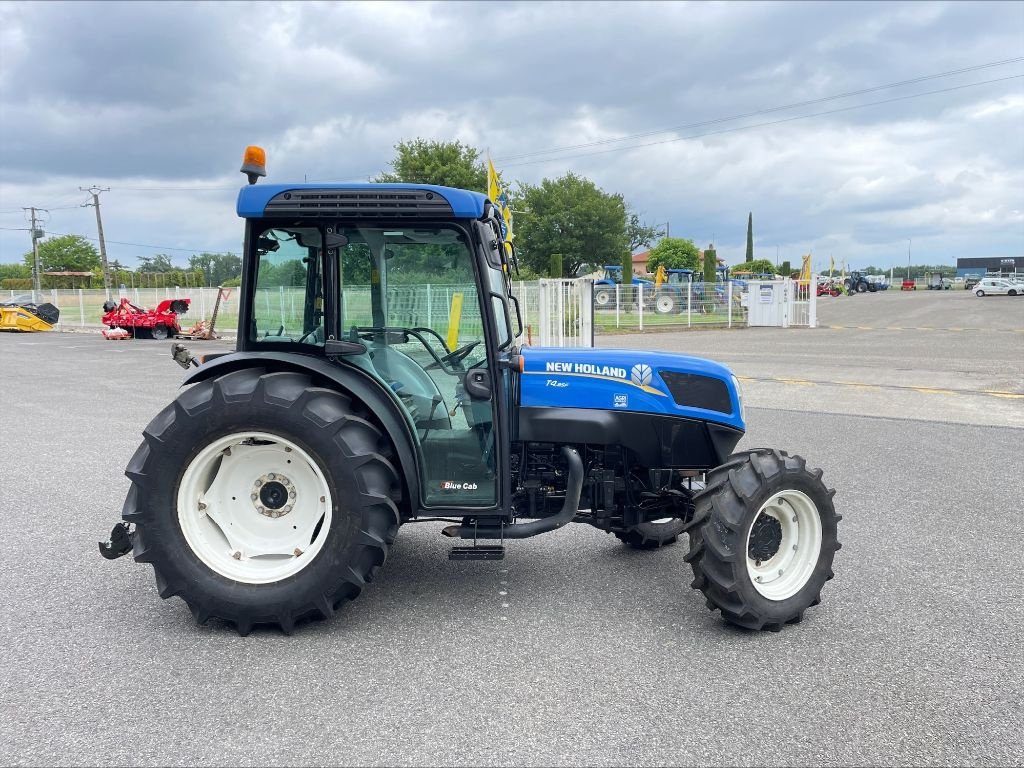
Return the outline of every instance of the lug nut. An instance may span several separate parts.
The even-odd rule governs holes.
[[[297,548],[296,547],[293,551],[293,555],[296,557],[300,556],[303,553],[301,549]]]
[[[252,493],[254,494],[251,494],[251,499],[252,501],[256,501],[258,499],[258,495],[256,493]]]
[[[262,479],[257,479],[255,482],[256,487],[260,487],[263,483]]]
[[[292,510],[292,506],[290,505],[286,505],[283,511],[286,513],[290,512]]]
[[[289,493],[289,498],[291,499],[295,499],[296,497],[296,493],[294,490]]]
[[[198,504],[198,508],[201,512],[202,511],[206,510],[207,506],[207,504],[203,502],[199,502]]]
[[[272,481],[276,479],[276,477],[274,473],[269,473],[266,478],[270,481]]]
[[[320,499],[319,499],[321,503],[325,503],[326,501],[326,497],[324,496],[320,496]]]
[[[258,512],[262,514],[265,512],[265,508],[262,506],[258,506],[257,509]]]

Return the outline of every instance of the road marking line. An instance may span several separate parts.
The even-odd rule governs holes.
[[[942,388],[919,386],[872,384],[868,383],[841,381],[814,381],[794,378],[737,376],[739,380],[746,382],[781,383],[799,386],[837,386],[868,390],[889,390],[912,391],[924,394],[947,395],[968,395],[997,397],[1005,399],[1024,399],[1024,393],[995,390],[958,390]]]
[[[1000,391],[988,390],[982,390],[983,393],[991,396],[1009,399],[1024,399],[1024,394]]]

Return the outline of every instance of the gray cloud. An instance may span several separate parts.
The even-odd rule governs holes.
[[[104,209],[108,239],[182,247],[236,247],[241,230],[230,203],[241,149],[250,142],[268,147],[271,179],[362,179],[387,167],[395,141],[417,137],[465,140],[499,158],[695,123],[1024,54],[1024,5],[1009,3],[697,3],[340,3],[336,4],[0,3],[0,226],[23,226],[19,206],[68,201],[82,184],[110,185]],[[1022,80],[1016,80],[772,126],[631,150],[508,166],[505,177],[531,182],[572,169],[623,195],[652,222],[672,221],[672,233],[716,240],[729,258],[741,253],[747,210],[754,210],[758,248],[793,259],[809,249],[844,248],[852,258],[899,262],[900,242],[911,236],[938,261],[964,252],[1024,255],[1024,160]],[[728,128],[1024,72],[1019,63],[719,126]],[[53,212],[51,229],[94,234],[89,209]],[[14,261],[27,247],[27,234],[0,230],[0,261]],[[111,246],[126,263],[153,250]]]

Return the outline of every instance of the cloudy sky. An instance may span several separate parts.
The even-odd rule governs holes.
[[[18,3],[0,4],[0,263],[17,261],[31,247],[22,206],[45,207],[47,232],[96,235],[94,215],[79,187],[110,187],[101,199],[109,257],[134,267],[136,257],[164,251],[183,264],[193,250],[238,251],[242,228],[234,213],[234,195],[244,179],[237,171],[245,144],[265,146],[270,181],[359,181],[388,168],[396,141],[418,137],[464,141],[489,152],[507,179],[535,182],[573,170],[618,193],[650,224],[670,223],[671,234],[715,243],[729,262],[743,260],[747,211],[753,211],[756,256],[794,260],[810,250],[820,268],[831,254],[853,266],[906,266],[909,239],[914,262],[953,263],[958,255],[1024,256],[1024,4],[1018,3],[464,3]]]

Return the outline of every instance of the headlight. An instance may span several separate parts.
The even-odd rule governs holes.
[[[743,399],[742,387],[738,379],[735,375],[732,375],[732,381],[736,390],[739,407],[739,412],[741,420],[745,423],[745,409]]]

